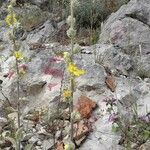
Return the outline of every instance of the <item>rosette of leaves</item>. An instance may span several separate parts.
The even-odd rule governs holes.
[[[21,141],[22,140],[24,135],[23,134],[23,128],[22,127],[18,129],[13,136],[11,134],[7,134],[5,135],[7,136],[3,137],[4,141],[10,142],[11,144],[10,149],[13,148],[16,150],[19,150],[19,145]],[[27,144],[24,148],[24,150],[32,150],[33,144]]]

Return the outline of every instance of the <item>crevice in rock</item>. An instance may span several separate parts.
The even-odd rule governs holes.
[[[144,24],[150,28],[150,25],[146,23],[148,22],[147,18],[145,18],[141,16],[141,19],[139,15],[138,17],[137,14],[127,14],[124,16],[131,18],[140,22]]]

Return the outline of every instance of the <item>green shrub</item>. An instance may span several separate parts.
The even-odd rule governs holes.
[[[100,26],[100,22],[105,20],[111,13],[117,11],[121,5],[125,4],[130,0],[78,0],[78,4],[75,8],[75,10],[76,24],[78,28],[81,27],[89,27],[94,26],[92,27],[96,28]],[[49,3],[49,10],[53,11],[53,12],[59,8],[60,9],[64,10],[65,11],[61,11],[62,15],[62,17],[64,17],[68,16],[69,12],[69,4],[70,0],[50,0]]]
[[[78,7],[75,8],[75,15],[78,27],[80,26],[89,27],[94,26],[92,27],[96,28],[100,26],[100,22],[104,21],[111,13],[117,11],[121,5],[125,4],[130,0],[81,0],[79,3]]]

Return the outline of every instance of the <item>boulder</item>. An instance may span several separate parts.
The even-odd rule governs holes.
[[[139,77],[140,76],[142,78],[150,78],[150,60],[149,62],[150,58],[150,54],[148,55],[144,55],[139,57],[135,57],[134,61],[135,59],[135,71]]]
[[[40,42],[41,43],[45,42],[45,41],[53,38],[56,33],[56,30],[52,24],[53,23],[49,20],[47,20],[43,25],[33,31],[28,34],[27,39],[26,38],[27,43],[36,43]]]
[[[47,19],[48,17],[48,13],[41,10],[38,6],[34,5],[30,5],[26,6],[26,5],[23,7],[16,7],[15,10],[16,13],[18,18],[19,18],[19,21],[23,27],[26,31],[30,31],[38,27],[44,23]]]
[[[149,150],[150,146],[150,140],[148,140],[148,141],[140,146],[139,150]]]
[[[117,12],[112,14],[104,24],[102,31],[100,35],[100,39],[99,42],[106,43],[111,43],[122,48],[127,54],[138,54],[136,53],[148,54],[150,51],[150,40],[149,42],[150,34],[150,1],[148,0],[131,0],[127,5],[123,5]],[[142,52],[139,51],[139,47],[140,43],[142,48]]]

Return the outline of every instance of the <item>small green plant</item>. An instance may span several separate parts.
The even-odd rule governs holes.
[[[6,139],[12,143],[12,147],[16,148],[14,149],[16,150],[20,150],[21,148],[21,142],[23,135],[23,129],[21,126],[21,117],[20,102],[22,99],[20,93],[20,83],[21,79],[26,72],[27,67],[24,63],[24,58],[23,54],[19,49],[20,47],[16,39],[15,32],[20,26],[20,24],[17,19],[12,5],[10,4],[8,7],[8,15],[7,15],[5,20],[7,24],[9,27],[9,31],[8,36],[9,34],[9,40],[11,41],[13,48],[11,51],[12,52],[12,56],[15,58],[15,62],[13,66],[7,76],[9,78],[11,78],[14,74],[16,81],[16,102],[16,108],[14,109],[11,104],[8,98],[6,97],[5,97],[8,103],[9,101],[9,107],[5,108],[8,109],[13,113],[17,114],[17,118],[15,118],[14,123],[14,127],[13,131],[17,131],[13,133],[11,133],[11,135],[5,137],[5,139]],[[15,123],[15,119],[18,122],[16,123]],[[28,147],[30,147],[29,145]]]
[[[66,64],[67,70],[69,74],[69,82],[70,82],[68,87],[63,91],[63,95],[64,101],[68,103],[69,104],[69,108],[70,124],[70,138],[66,144],[65,142],[65,150],[71,150],[75,149],[74,142],[74,121],[78,118],[80,118],[78,114],[79,114],[78,112],[74,112],[74,104],[73,100],[75,88],[75,79],[80,76],[86,73],[85,72],[85,71],[81,69],[80,70],[74,62],[74,54],[78,54],[79,50],[79,48],[78,44],[75,44],[75,38],[76,34],[75,25],[74,11],[74,7],[77,5],[78,1],[74,0],[71,0],[70,3],[70,11],[71,15],[68,17],[67,22],[69,26],[69,28],[67,32],[67,36],[70,38],[71,44],[71,52],[64,52],[64,57]]]
[[[23,128],[19,128],[14,134],[14,136],[10,135],[9,134],[2,138],[6,141],[9,141],[10,142],[12,146],[10,146],[16,150],[20,150],[20,142],[23,138]],[[24,149],[27,150],[32,150],[33,144],[27,144]]]
[[[107,98],[103,101],[105,101],[108,108],[107,109],[108,113],[110,114],[109,119],[110,122],[112,122],[112,131],[115,132],[120,132],[120,133],[122,137],[119,142],[119,144],[123,145],[126,148],[130,150],[131,148],[132,150],[131,143],[136,143],[136,148],[140,146],[142,144],[146,142],[150,137],[150,113],[144,116],[140,116],[139,118],[137,111],[137,108],[135,107],[132,108],[133,112],[134,112],[132,120],[126,119],[118,112],[116,107],[117,105],[117,101],[116,99],[111,97],[112,98]]]

